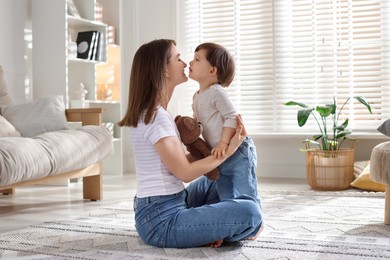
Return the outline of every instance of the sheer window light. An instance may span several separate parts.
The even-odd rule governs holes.
[[[364,96],[372,106],[373,114],[369,114],[364,106],[351,102],[345,110],[350,118],[350,127],[354,131],[375,132],[381,121],[390,118],[390,87],[388,81],[388,54],[389,32],[388,28],[389,12],[387,1],[375,0],[277,0],[247,1],[217,0],[178,1],[180,8],[179,22],[180,26],[179,48],[187,61],[192,60],[194,48],[202,42],[216,42],[226,47],[236,59],[236,77],[232,85],[226,89],[231,97],[239,113],[243,115],[244,121],[250,134],[316,132],[318,128],[313,120],[303,128],[298,127],[296,120],[296,109],[284,106],[283,103],[293,99],[313,106],[332,103],[334,95],[340,105],[349,97],[359,95]],[[191,107],[192,95],[197,89],[197,83],[190,80],[187,84],[180,108],[182,114],[192,115]]]

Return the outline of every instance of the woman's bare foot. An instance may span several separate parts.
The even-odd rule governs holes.
[[[221,247],[221,246],[223,242],[223,240],[217,240],[217,241],[210,243],[206,244],[206,246],[214,248],[218,248]]]
[[[264,229],[264,223],[260,228],[256,235],[253,237],[248,238],[245,240],[252,240],[252,241],[257,239],[257,237],[261,234]]]
[[[222,240],[217,240],[217,241],[210,243],[206,244],[205,246],[211,247],[213,248],[217,248],[221,247],[221,246],[224,241]],[[252,240],[252,241],[257,239],[257,237],[261,234],[264,229],[264,223],[260,228],[256,235],[254,237],[246,238],[246,240]]]

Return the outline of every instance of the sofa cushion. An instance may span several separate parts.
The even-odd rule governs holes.
[[[378,131],[383,134],[387,136],[390,136],[390,119],[388,119],[382,123],[377,129],[377,131]]]
[[[68,126],[65,113],[65,107],[62,94],[57,96],[51,96],[43,98],[23,104],[4,107],[2,109],[2,115],[25,137],[33,137],[45,132],[68,129]]]
[[[4,138],[0,138],[0,186],[13,184],[19,182],[39,179],[51,175],[55,175],[76,170],[82,169],[92,164],[100,162],[108,156],[112,154],[113,150],[112,136],[104,126],[88,125],[72,130],[63,130],[47,132],[32,138],[20,137]]]
[[[363,171],[369,163],[371,161],[364,160],[366,161],[355,161],[354,164],[354,178],[356,179]]]
[[[8,89],[6,83],[4,79],[4,71],[2,66],[0,64],[0,108],[3,106],[9,106],[15,104],[8,93]]]
[[[38,145],[34,139],[21,137],[13,137],[11,138],[0,138],[0,186],[17,183],[17,182],[31,180],[39,179],[48,175],[51,171],[52,165],[50,157],[46,155],[47,153],[45,147]]]
[[[0,116],[0,138],[3,137],[19,137],[21,136],[20,132],[16,130],[14,126],[7,121],[4,117]]]
[[[364,190],[372,191],[383,192],[385,191],[385,187],[383,184],[375,182],[371,179],[370,174],[370,163],[367,164],[367,165],[354,181],[351,184],[352,187],[358,188]]]
[[[107,128],[103,126],[90,125],[86,125],[74,130],[67,130],[55,131],[44,133],[35,137],[36,142],[46,149],[52,160],[52,174],[57,174],[83,168],[89,165],[100,161],[112,153],[112,137]]]

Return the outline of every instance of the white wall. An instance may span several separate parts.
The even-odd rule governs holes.
[[[25,52],[24,29],[26,26],[28,4],[28,0],[20,0],[16,1],[12,0],[2,0],[0,3],[0,23],[2,26],[1,30],[0,53],[0,65],[2,65],[5,72],[5,79],[11,96],[16,103],[24,103],[29,95],[29,89],[25,89],[25,77],[28,75],[27,66],[25,59]]]
[[[121,3],[121,22],[120,41],[122,56],[121,72],[123,85],[122,90],[123,115],[127,108],[128,88],[131,65],[132,58],[135,52],[142,44],[158,38],[166,38],[175,39],[176,35],[175,27],[176,23],[176,0],[123,0]],[[134,173],[133,155],[130,141],[125,128],[122,135],[123,137],[124,173]]]

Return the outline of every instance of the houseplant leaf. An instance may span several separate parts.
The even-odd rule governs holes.
[[[326,105],[324,106],[318,106],[317,105],[316,110],[320,115],[321,117],[325,118],[329,116],[334,110],[334,106],[332,105]]]
[[[349,119],[347,118],[341,125],[337,126],[336,127],[335,129],[339,131],[341,131],[345,130],[349,123]]]
[[[306,124],[307,121],[311,113],[314,109],[306,105],[306,104],[294,101],[289,101],[285,103],[284,104],[284,105],[289,106],[299,106],[306,109],[299,110],[297,113],[297,121],[299,126],[301,127]]]
[[[302,103],[293,101],[289,101],[289,102],[284,103],[284,105],[289,106],[295,106],[295,105],[305,108],[309,107],[307,105]]]
[[[346,136],[351,134],[351,131],[343,131],[339,132],[335,137],[335,140],[346,137]]]
[[[323,135],[321,134],[317,135],[315,135],[313,136],[313,140],[315,140],[315,141],[323,137]],[[306,140],[308,140],[307,138]]]
[[[301,147],[300,151],[305,152],[309,150],[310,150],[310,144],[316,145],[320,146],[320,143],[316,141],[310,139],[306,139],[302,142],[306,144],[306,149],[302,149]]]
[[[311,113],[314,109],[315,108],[309,108],[307,109],[303,109],[298,111],[297,116],[298,125],[301,127],[306,124],[307,121]]]
[[[366,106],[370,113],[371,114],[372,114],[371,107],[364,97],[360,96],[354,96],[354,100],[355,99],[359,102],[365,106]]]

